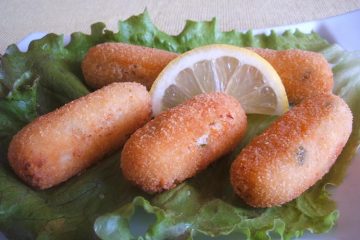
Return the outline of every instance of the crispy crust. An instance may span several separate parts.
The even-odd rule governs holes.
[[[121,43],[103,43],[91,48],[86,55],[82,63],[82,69],[86,83],[91,87],[95,89],[100,88],[113,82],[137,82],[143,84],[149,89],[158,75],[166,65],[179,55],[174,53],[158,49],[139,46]],[[309,97],[324,93],[331,93],[333,86],[333,75],[330,67],[327,61],[321,54],[313,52],[294,49],[280,51],[276,50],[255,48],[249,48],[265,59],[272,65],[279,75],[285,87],[290,103],[296,104]]]
[[[329,170],[341,152],[349,137],[352,129],[352,115],[348,106],[341,98],[334,95],[327,95],[323,94],[303,101],[279,119],[260,135],[254,138],[249,145],[244,148],[231,166],[231,182],[235,192],[248,204],[255,207],[269,207],[285,203],[297,197],[323,177]]]
[[[313,52],[294,49],[279,51],[267,49],[253,48],[249,48],[265,59],[272,65],[279,75],[283,83],[290,103],[295,104],[299,103],[304,99],[321,94],[331,93],[333,86],[333,75],[330,67],[326,59],[321,54]]]
[[[92,88],[97,89],[114,82],[137,82],[143,84],[149,89],[156,78],[164,67],[173,59],[178,55],[178,54],[158,49],[120,43],[103,43],[91,48],[86,55],[82,63],[82,69],[86,83]]]
[[[124,146],[121,157],[121,168],[123,173],[126,178],[146,191],[152,193],[172,188],[184,180],[193,176],[217,159],[232,150],[243,136],[247,125],[246,116],[238,101],[233,97],[220,93],[201,94],[182,104],[162,113],[134,133]]]
[[[31,186],[42,189],[48,188],[64,181],[101,159],[104,155],[117,149],[123,144],[130,134],[149,120],[151,112],[150,97],[144,86],[136,83],[114,83],[88,95],[73,101],[54,111],[38,118],[26,126],[14,136],[10,144],[8,155],[9,162],[18,176]]]

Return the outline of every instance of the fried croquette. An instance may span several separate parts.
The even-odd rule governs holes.
[[[235,191],[245,202],[254,207],[270,207],[280,205],[290,201],[300,195],[324,176],[336,160],[349,138],[352,128],[352,114],[348,106],[340,97],[330,94],[322,94],[305,100],[281,117],[261,134],[253,139],[241,152],[232,164],[230,173],[232,185]]]
[[[329,64],[325,58],[319,53],[294,49],[280,51],[267,49],[253,48],[249,48],[265,59],[272,65],[279,75],[283,83],[290,103],[294,104],[298,104],[304,99],[321,94],[331,93],[334,84],[332,71]]]
[[[149,89],[156,78],[163,68],[172,60],[178,56],[178,54],[162,50],[121,43],[104,43],[91,48],[85,57],[82,63],[82,70],[87,84],[91,87],[96,89],[114,82],[121,82],[132,81],[141,83]],[[253,48],[248,48],[258,54],[270,63],[278,73],[283,83],[290,103],[296,104],[306,98],[325,93],[331,93],[333,86],[333,75],[330,67],[327,61],[321,54],[313,52],[294,49],[280,51],[267,49]]]
[[[9,163],[19,177],[28,184],[36,188],[45,189],[63,182],[103,158],[105,154],[117,150],[135,130],[143,125],[150,119],[151,113],[150,97],[145,87],[137,83],[115,83],[73,101],[54,111],[40,117],[27,125],[14,136],[10,144],[8,154]]]
[[[198,95],[182,104],[163,112],[134,133],[126,143],[121,154],[121,168],[124,176],[129,180],[147,192],[152,193],[158,192],[172,188],[186,179],[193,176],[220,157],[226,154],[233,149],[245,133],[247,123],[247,119],[245,113],[240,104],[236,99],[228,95],[221,93],[211,93]]]
[[[177,54],[159,49],[145,47],[120,43],[103,43],[91,48],[86,55],[82,63],[82,69],[85,81],[92,88],[97,89],[114,82],[137,82],[143,84],[149,89],[156,78],[165,66],[173,59],[177,56]]]

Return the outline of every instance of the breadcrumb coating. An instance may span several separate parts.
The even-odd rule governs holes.
[[[319,53],[294,49],[278,51],[277,50],[254,48],[249,49],[255,52],[265,59],[272,65],[279,75],[283,83],[290,103],[294,104],[298,104],[304,99],[321,94],[331,93],[334,84],[332,71],[329,64],[325,58]]]
[[[150,118],[151,112],[150,97],[145,87],[137,83],[114,83],[108,86],[71,102],[56,110],[38,118],[26,126],[14,136],[10,144],[8,154],[9,163],[17,175],[28,184],[36,188],[43,189],[56,185],[70,178],[101,159],[107,154],[118,149],[135,130],[145,124]]]
[[[352,130],[352,114],[348,106],[340,97],[330,94],[322,94],[305,100],[281,117],[260,135],[254,138],[241,152],[232,164],[230,173],[232,185],[235,191],[245,202],[254,207],[270,207],[286,203],[297,197],[323,177],[329,170],[336,160],[346,143]]]
[[[124,176],[129,180],[147,192],[152,193],[158,192],[172,188],[186,179],[192,177],[205,168],[210,164],[233,149],[243,136],[245,132],[247,124],[246,116],[239,102],[233,97],[220,93],[212,93],[208,94],[201,94],[181,104],[162,113],[143,127],[137,130],[130,138],[124,146],[121,156],[121,168]]]
[[[178,55],[178,54],[158,49],[145,47],[121,43],[103,43],[90,48],[82,63],[82,69],[86,83],[92,88],[97,89],[114,82],[137,82],[143,84],[149,89],[156,78],[165,66],[173,59]]]
[[[169,62],[178,56],[178,54],[158,49],[120,43],[104,43],[91,48],[85,57],[82,63],[82,68],[86,83],[93,88],[97,89],[113,82],[122,82],[131,81],[138,82],[144,85],[149,89],[158,75]],[[333,86],[333,75],[330,67],[327,61],[321,54],[313,52],[295,49],[283,50],[279,51],[277,50],[254,48],[248,48],[258,54],[270,63],[278,73],[283,83],[290,103],[296,104],[309,97],[324,93],[331,93]]]

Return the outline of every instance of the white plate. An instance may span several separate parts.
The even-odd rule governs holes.
[[[340,217],[338,223],[330,233],[318,235],[307,234],[300,239],[313,240],[329,240],[358,239],[359,235],[360,219],[360,193],[359,189],[360,177],[360,152],[358,152],[347,172],[347,176],[344,181],[334,192],[334,198],[338,204],[338,208],[340,211]],[[331,43],[337,43],[349,51],[360,50],[360,30],[359,26],[360,20],[360,10],[359,10],[346,14],[322,20],[309,22],[293,25],[283,26],[265,29],[257,29],[252,32],[257,33],[270,33],[270,30],[274,30],[278,33],[281,33],[286,30],[295,30],[296,28],[303,32],[308,33],[312,31],[316,32]],[[47,34],[45,33],[32,33],[17,44],[21,51],[27,51],[29,43],[33,40],[41,38]],[[66,45],[70,40],[70,36],[66,35],[64,39]]]

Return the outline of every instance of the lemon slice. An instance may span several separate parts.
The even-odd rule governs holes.
[[[154,116],[167,109],[173,107],[194,96],[202,93],[215,92],[224,92],[235,97],[239,100],[246,113],[254,113],[272,115],[280,115],[287,111],[289,106],[285,89],[278,74],[270,64],[264,59],[255,53],[249,50],[229,45],[216,44],[197,48],[187,52],[179,56],[170,62],[162,71],[154,82],[150,91],[152,99],[153,112]]]

